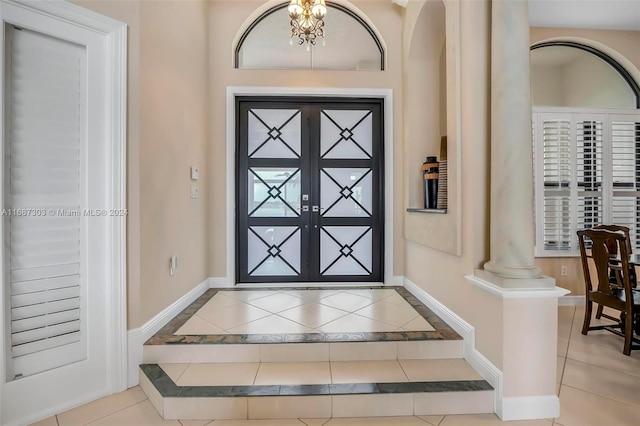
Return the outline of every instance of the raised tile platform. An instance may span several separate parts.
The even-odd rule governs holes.
[[[402,287],[324,287],[320,289],[300,288],[277,288],[220,290],[210,289],[146,342],[143,350],[144,364],[140,370],[140,384],[159,413],[166,419],[241,419],[414,415],[477,413],[493,412],[493,389],[463,359],[463,341],[458,334]]]

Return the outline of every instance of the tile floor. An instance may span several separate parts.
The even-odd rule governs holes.
[[[558,386],[561,405],[561,416],[554,420],[521,421],[508,423],[520,426],[634,426],[640,424],[640,351],[634,351],[630,357],[622,355],[622,339],[605,331],[596,331],[584,336],[580,333],[584,307],[559,307],[558,359]],[[124,392],[109,396],[44,420],[36,425],[66,426],[71,425],[134,426],[205,426],[359,426],[491,426],[503,424],[495,415],[462,415],[403,417],[331,419],[308,419],[232,421],[228,420],[184,420],[162,420],[138,386]]]
[[[434,327],[417,312],[405,299],[392,289],[353,289],[341,290],[324,290],[219,291],[182,326],[173,334],[180,335],[257,334],[329,333],[419,331],[435,331]]]

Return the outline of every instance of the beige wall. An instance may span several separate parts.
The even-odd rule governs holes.
[[[634,108],[636,104],[636,99],[627,82],[614,70],[608,64],[592,55],[581,57],[577,60],[571,62],[563,67],[562,74],[564,90],[565,106],[578,106],[588,108],[601,108],[605,107],[620,108]],[[586,91],[585,88],[593,88]]]
[[[405,97],[405,120],[404,161],[405,173],[404,202],[406,208],[422,208],[424,200],[421,166],[426,156],[440,156],[441,138],[444,132],[447,136],[447,214],[436,214],[412,211],[404,213],[404,236],[407,240],[451,254],[461,254],[460,159],[460,141],[459,137],[460,105],[457,101],[460,83],[457,77],[459,66],[459,2],[415,0],[407,3],[403,32],[403,40],[405,75],[404,83]],[[441,95],[443,85],[446,89],[446,103]],[[443,49],[448,60],[442,62]],[[444,64],[447,73],[441,72]]]
[[[208,277],[207,213],[208,167],[207,161],[208,120],[208,40],[207,3],[199,1],[145,1],[77,1],[79,5],[128,24],[128,84],[127,197],[128,208],[127,229],[128,329],[139,327]],[[190,198],[189,165],[199,166],[201,175],[198,185],[202,198],[195,200]],[[180,258],[176,276],[169,276],[169,259],[173,254]]]
[[[238,70],[233,68],[233,40],[241,26],[264,1],[215,0],[208,3],[195,1],[138,2],[132,1],[79,1],[81,5],[129,24],[128,117],[128,273],[129,329],[140,326],[209,276],[226,277],[226,87],[231,86],[390,88],[394,94],[393,118],[394,124],[394,275],[404,275],[475,327],[477,349],[501,369],[503,358],[503,321],[505,312],[499,299],[469,284],[463,277],[488,260],[489,92],[490,7],[487,1],[461,2],[461,95],[462,99],[461,200],[461,255],[457,256],[405,240],[403,236],[405,175],[416,172],[405,168],[404,142],[402,28],[406,10],[386,0],[353,2],[376,26],[387,44],[387,70],[382,72],[332,71],[269,71]],[[590,37],[611,46],[640,67],[640,35],[634,32],[584,31],[532,28],[532,42],[558,36]],[[580,293],[582,284],[578,259],[538,259],[538,263],[545,273],[557,277],[559,285]],[[189,165],[200,167],[200,200],[189,199]],[[172,254],[181,257],[177,275],[169,277],[168,260]],[[568,265],[569,277],[559,277],[560,264]],[[439,72],[440,65],[437,60],[430,72]]]
[[[532,102],[534,106],[547,106],[589,108],[635,108],[636,99],[627,82],[622,78],[620,74],[604,61],[592,54],[569,47],[554,47],[537,49],[531,52],[532,63],[531,70]],[[561,49],[562,53],[572,51],[578,54],[568,62],[562,65],[551,64],[543,66],[545,54],[551,51],[559,52],[555,49]],[[542,60],[542,65],[534,65],[535,60]]]
[[[462,120],[461,158],[462,166],[459,175],[462,180],[461,208],[462,220],[462,229],[456,230],[462,234],[462,256],[444,253],[438,249],[407,241],[405,249],[405,276],[472,325],[476,332],[476,348],[499,368],[503,366],[503,309],[502,300],[468,283],[464,276],[470,275],[488,259],[488,217],[489,109],[490,7],[487,1],[469,2],[460,2],[461,11],[461,59],[460,70],[461,74]],[[419,13],[419,10],[408,8],[407,12]]]
[[[563,39],[568,40],[581,39],[596,42],[612,50],[605,53],[616,52],[628,60],[631,67],[627,69],[636,79],[640,85],[640,47],[640,31],[583,30],[575,29],[543,28],[530,28],[530,40],[533,44],[551,39]],[[584,295],[584,283],[582,269],[579,257],[569,257],[567,258],[536,258],[536,265],[540,267],[544,274],[556,278],[556,285],[570,290],[573,295]],[[567,266],[567,276],[561,276],[561,266]]]
[[[561,73],[561,67],[553,66],[531,66],[531,82],[532,104],[535,106],[558,106],[564,104]],[[531,52],[532,56],[541,50]]]
[[[210,275],[214,277],[223,277],[227,276],[226,263],[226,205],[225,200],[227,184],[226,177],[226,90],[228,86],[372,88],[388,88],[393,90],[394,102],[393,110],[385,113],[393,114],[394,130],[394,201],[394,216],[400,219],[389,225],[394,227],[394,275],[403,275],[402,212],[402,86],[401,44],[402,8],[386,0],[372,1],[353,1],[352,4],[358,8],[372,21],[387,45],[387,69],[381,72],[301,70],[240,70],[233,67],[233,39],[245,22],[265,1],[216,0],[210,3],[209,17],[210,21],[210,48],[209,53],[211,74],[210,97],[210,140],[209,163],[211,168],[210,181],[210,228],[209,233],[210,249],[209,253]],[[327,96],[332,95],[331,91],[327,90]]]

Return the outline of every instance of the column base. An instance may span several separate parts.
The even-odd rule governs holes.
[[[541,271],[537,266],[525,267],[512,267],[499,265],[491,261],[484,263],[484,270],[490,272],[491,274],[504,279],[514,279],[518,280],[523,279],[538,279],[542,277]]]
[[[476,277],[502,288],[515,289],[554,289],[556,280],[552,277],[544,276],[539,274],[538,277],[526,278],[513,278],[497,275],[488,269],[477,269],[473,272]],[[484,266],[486,268],[489,262]]]

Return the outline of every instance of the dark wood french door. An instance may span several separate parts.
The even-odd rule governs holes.
[[[368,99],[270,98],[237,98],[237,181],[236,194],[237,242],[236,265],[238,282],[274,282],[383,281],[383,252],[384,198],[382,101]]]

